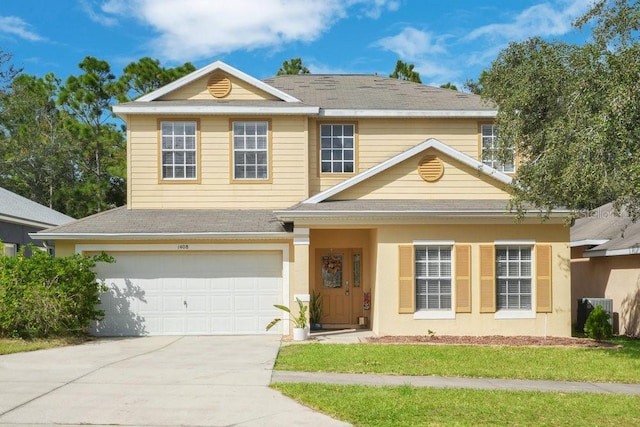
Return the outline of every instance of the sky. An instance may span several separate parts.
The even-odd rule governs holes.
[[[477,80],[482,70],[488,68],[499,52],[511,42],[521,41],[533,36],[581,44],[589,33],[572,28],[571,22],[588,10],[592,0],[1,0],[0,5],[0,51],[12,55],[10,63],[31,75],[42,76],[53,73],[64,81],[68,76],[81,74],[78,64],[88,55],[107,61],[115,75],[120,75],[125,66],[144,57],[156,58],[163,67],[173,67],[189,61],[198,68],[220,60],[254,77],[261,79],[274,76],[284,60],[300,57],[312,73],[371,74],[390,75],[398,59],[415,65],[423,83],[437,86],[450,82],[461,88],[468,79]]]

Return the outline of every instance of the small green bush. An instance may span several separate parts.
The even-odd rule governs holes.
[[[597,340],[603,340],[610,339],[612,335],[612,328],[609,322],[610,314],[603,309],[601,305],[597,305],[588,317],[585,323],[584,330],[589,338]]]
[[[53,336],[65,336],[85,333],[91,321],[101,319],[104,314],[101,310],[97,310],[100,292],[103,286],[96,281],[96,275],[93,269],[97,262],[114,262],[113,258],[105,254],[93,256],[82,256],[76,253],[72,256],[55,258],[43,251],[32,248],[32,257],[25,257],[24,247],[16,257],[0,256],[0,336],[16,338],[41,338]]]

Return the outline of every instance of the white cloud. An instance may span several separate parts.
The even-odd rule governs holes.
[[[317,39],[337,21],[346,18],[351,7],[370,17],[378,17],[385,10],[395,10],[398,6],[397,0],[354,0],[346,2],[338,0],[242,0],[212,2],[207,0],[109,0],[101,6],[103,13],[128,17],[135,17],[153,29],[158,36],[149,43],[154,48],[157,57],[178,61],[190,61],[239,50],[250,50],[258,48],[278,48],[287,43],[296,42],[311,42]]]
[[[575,19],[587,11],[589,7],[589,2],[582,0],[561,1],[561,8],[556,8],[549,3],[542,3],[529,7],[516,16],[512,22],[491,24],[480,27],[470,32],[466,38],[471,41],[483,37],[513,41],[518,41],[534,36],[539,36],[543,37],[564,35],[572,29],[571,24]]]
[[[0,16],[0,33],[10,34],[26,40],[33,41],[44,41],[45,38],[30,30],[30,25],[19,17],[9,16]]]
[[[116,18],[102,14],[96,12],[93,8],[91,4],[86,0],[80,0],[79,4],[81,8],[89,18],[92,21],[104,26],[109,27],[115,26],[118,22]]]
[[[416,29],[411,27],[407,27],[398,34],[394,36],[383,38],[374,43],[374,46],[379,46],[386,50],[396,53],[400,58],[413,61],[426,55],[441,54],[447,53],[442,38],[436,38],[430,33]]]

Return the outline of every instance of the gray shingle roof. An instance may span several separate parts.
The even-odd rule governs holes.
[[[50,226],[68,223],[74,220],[73,218],[23,197],[3,188],[0,188],[0,215],[13,219],[17,222],[25,221],[42,224],[43,228]]]
[[[417,83],[371,75],[336,75],[302,74],[300,75],[287,75],[264,79],[264,82],[297,98],[307,105],[314,105],[326,109],[369,109],[392,110],[457,110],[494,111],[496,107],[485,102],[477,95],[424,85]]]
[[[571,242],[578,242],[603,240],[607,240],[607,242],[594,247],[586,252],[592,252],[608,250],[622,250],[636,248],[640,247],[640,223],[634,223],[631,219],[622,212],[621,215],[616,215],[612,203],[608,203],[592,211],[584,217],[577,219],[571,229]]]
[[[48,229],[40,234],[71,235],[81,235],[85,234],[104,235],[186,234],[227,233],[282,233],[287,231],[271,210],[188,210],[142,209],[131,210],[125,207],[117,208],[84,218],[69,224]]]

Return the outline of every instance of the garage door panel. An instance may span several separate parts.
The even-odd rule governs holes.
[[[282,252],[266,252],[157,253],[111,253],[118,261],[114,264],[99,264],[96,269],[98,276],[103,278],[111,291],[102,295],[101,307],[107,314],[104,320],[95,325],[94,333],[98,335],[229,334],[265,333],[264,328],[273,318],[282,314],[272,306],[282,302]],[[274,328],[268,333],[281,333],[281,328]]]

